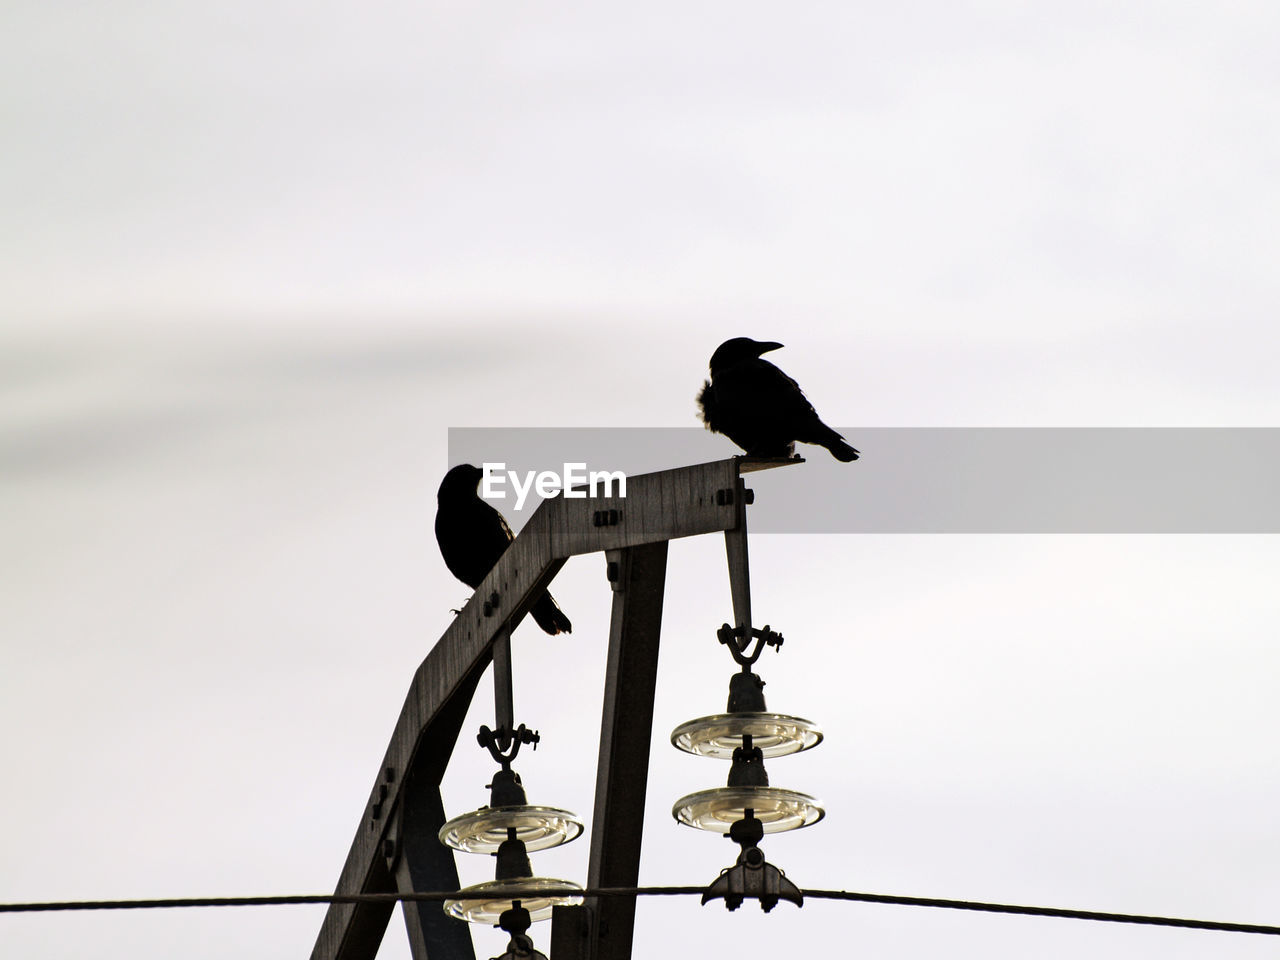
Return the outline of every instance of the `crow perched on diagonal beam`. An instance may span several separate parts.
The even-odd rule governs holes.
[[[438,490],[438,508],[435,520],[435,533],[445,565],[460,580],[474,590],[495,565],[514,537],[502,514],[478,495],[477,488],[483,474],[479,468],[463,463],[447,472]],[[550,635],[571,632],[571,623],[548,592],[543,592],[529,611],[539,627]]]
[[[760,342],[742,337],[727,340],[718,347],[710,359],[710,379],[706,381],[698,397],[701,418],[709,430],[726,435],[753,457],[791,457],[794,453],[794,442],[814,443],[827,448],[836,459],[846,463],[858,459],[859,452],[843,440],[842,436],[822,422],[796,382],[773,364],[760,358],[762,354],[784,346],[776,342]]]

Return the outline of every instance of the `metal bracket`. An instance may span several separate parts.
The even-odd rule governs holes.
[[[750,810],[745,810],[746,816],[733,824],[727,837],[741,845],[742,850],[734,866],[726,869],[704,892],[701,902],[703,906],[712,899],[723,898],[728,911],[736,910],[748,896],[759,899],[762,910],[767,913],[781,900],[792,902],[798,907],[803,906],[803,894],[797,886],[786,878],[782,870],[767,862],[758,844],[763,835],[763,826]]]
[[[720,643],[729,647],[733,659],[746,670],[757,661],[766,646],[771,646],[779,650],[784,641],[784,637],[770,628],[767,624],[762,628],[734,628],[725,622],[716,633]],[[749,655],[745,650],[754,639],[757,645]]]
[[[494,759],[505,770],[509,770],[519,751],[522,744],[532,744],[535,751],[541,735],[536,731],[528,729],[522,722],[514,731],[507,727],[501,727],[497,730],[492,730],[483,724],[477,737],[479,745],[486,748]]]
[[[386,809],[388,804],[391,791],[395,778],[395,767],[388,766],[384,770],[383,776],[375,787],[372,794],[369,808],[370,818],[369,825],[370,829],[376,829],[379,821],[385,814],[391,812]],[[390,801],[394,807],[394,798]]]
[[[500,956],[491,960],[548,960],[547,956],[534,948],[532,939],[525,933],[531,924],[530,914],[521,904],[520,900],[515,900],[511,909],[503,912],[500,917],[498,926],[511,935],[507,950]]]
[[[727,869],[708,887],[701,900],[704,905],[712,899],[723,898],[728,911],[736,910],[747,897],[758,898],[763,911],[768,912],[781,900],[786,900],[798,906],[803,906],[803,893],[785,875],[778,867],[768,863],[759,847],[751,847],[741,853],[735,866]]]
[[[622,514],[618,509],[611,508],[606,510],[598,510],[593,512],[593,527],[612,526],[616,526],[621,522]]]

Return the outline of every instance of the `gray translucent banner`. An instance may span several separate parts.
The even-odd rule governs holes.
[[[796,446],[807,462],[748,475],[747,482],[757,493],[748,521],[754,533],[1280,533],[1280,428],[838,428],[863,455],[856,463],[837,463],[822,447]],[[620,471],[633,475],[734,456],[742,452],[725,439],[696,428],[454,428],[449,430],[449,463],[504,463],[526,483],[528,472],[565,473],[565,464],[583,464],[588,471]],[[506,481],[504,497],[489,500],[518,526],[540,500],[532,490],[518,511],[512,481]]]

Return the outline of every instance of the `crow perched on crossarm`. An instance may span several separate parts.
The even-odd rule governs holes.
[[[463,464],[448,470],[438,490],[438,508],[435,520],[435,533],[445,565],[463,583],[475,589],[495,565],[514,537],[502,514],[478,495],[477,488],[484,473],[471,464]],[[571,632],[571,623],[548,592],[543,592],[530,611],[539,628],[552,635]]]
[[[701,418],[709,430],[726,435],[753,457],[791,457],[794,453],[794,441],[825,446],[838,461],[847,462],[858,459],[860,453],[847,443],[840,434],[822,422],[796,382],[773,364],[760,358],[762,354],[784,346],[776,342],[758,342],[748,338],[741,337],[727,340],[718,347],[710,359],[710,380],[706,381],[698,397]]]

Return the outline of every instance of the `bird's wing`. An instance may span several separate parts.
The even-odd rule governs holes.
[[[516,537],[501,512],[485,501],[477,497],[472,503],[472,531],[477,540],[493,553],[493,564],[509,544]]]
[[[815,416],[814,410],[796,381],[770,362],[759,358],[735,367],[731,375],[723,377],[716,383],[718,398],[722,406],[732,405],[739,416],[748,418],[760,424],[789,423]]]
[[[442,557],[449,570],[461,581],[474,588],[494,566],[515,536],[500,512],[478,497],[472,497],[460,502],[441,504],[436,517],[435,530]]]
[[[808,400],[797,382],[780,369],[767,361],[759,360],[761,364],[769,369],[766,375],[774,379],[780,405],[789,414],[793,416],[816,415],[813,407]]]
[[[796,381],[771,364],[761,360],[774,371],[778,400],[774,415],[777,423],[785,423],[789,434],[793,439],[803,442],[827,445],[834,441],[843,442],[842,436],[823,422],[813,406],[807,399]]]

